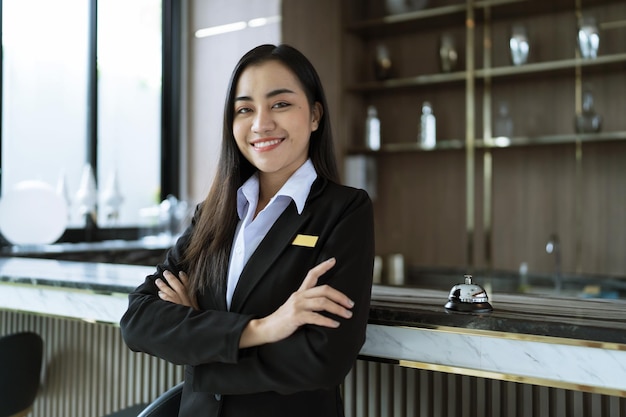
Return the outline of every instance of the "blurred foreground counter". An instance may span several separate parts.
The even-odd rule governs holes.
[[[373,362],[395,364],[405,367],[507,381],[626,397],[626,300],[588,299],[510,294],[489,294],[493,312],[478,314],[449,312],[443,307],[449,294],[445,291],[375,285],[372,294],[372,302],[366,342],[361,351],[361,359]],[[127,307],[127,294],[142,282],[145,276],[154,272],[154,268],[145,266],[23,258],[0,258],[0,310],[35,314],[104,324],[114,328]]]
[[[44,245],[25,245],[5,246],[0,249],[0,256],[64,260],[86,262],[97,262],[136,265],[155,265],[162,261],[166,252],[173,244],[175,240],[170,236],[150,236],[137,240],[107,240],[95,242],[59,243]]]

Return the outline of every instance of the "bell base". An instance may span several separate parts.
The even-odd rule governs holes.
[[[489,312],[493,311],[493,308],[489,302],[471,303],[465,303],[454,301],[448,301],[444,307],[448,310],[459,312],[470,313],[482,313]]]

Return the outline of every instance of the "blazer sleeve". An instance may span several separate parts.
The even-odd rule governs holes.
[[[253,316],[215,310],[197,311],[188,307],[161,300],[158,296],[158,289],[155,283],[156,278],[163,278],[163,271],[169,270],[177,275],[180,270],[182,254],[187,245],[199,211],[197,209],[190,226],[177,241],[174,247],[169,250],[163,263],[158,265],[155,274],[146,277],[144,283],[129,295],[129,304],[127,310],[121,319],[120,324],[123,338],[131,350],[147,353],[177,364],[196,365],[201,363],[218,362],[233,363],[238,360],[239,350],[239,342],[242,331]]]
[[[329,225],[330,234],[326,240],[318,263],[331,256],[337,257],[336,266],[322,277],[325,283],[345,293],[355,302],[352,319],[333,317],[341,322],[339,328],[329,328],[312,325],[303,326],[290,337],[281,341],[242,351],[237,363],[211,363],[194,367],[193,390],[224,394],[244,394],[271,391],[287,394],[308,390],[327,389],[339,385],[351,369],[364,342],[370,305],[374,251],[374,237],[373,210],[371,201],[364,191],[358,190],[356,196],[345,209],[335,224]]]

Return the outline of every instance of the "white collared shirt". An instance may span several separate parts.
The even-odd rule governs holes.
[[[310,159],[308,159],[287,181],[277,193],[271,199],[265,208],[254,218],[259,196],[259,185],[258,172],[251,176],[237,191],[237,209],[240,220],[237,226],[230,257],[226,296],[227,306],[229,310],[233,295],[243,268],[262,240],[279,217],[293,200],[300,215],[303,211],[311,186],[318,176]]]

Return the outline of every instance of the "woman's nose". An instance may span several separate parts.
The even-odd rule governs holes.
[[[266,132],[273,130],[274,126],[274,121],[270,110],[257,110],[253,121],[252,128],[253,132],[257,133],[261,133]]]

